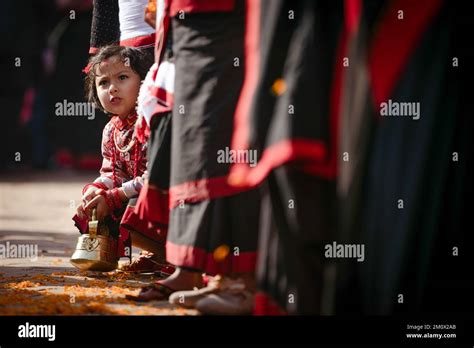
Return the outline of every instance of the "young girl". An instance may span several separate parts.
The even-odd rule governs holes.
[[[164,253],[165,229],[150,228],[145,221],[137,219],[133,212],[133,206],[143,184],[147,162],[146,155],[147,145],[139,142],[134,133],[134,126],[137,118],[135,107],[141,82],[144,78],[152,62],[152,57],[146,52],[139,49],[114,45],[102,48],[89,62],[86,80],[86,94],[90,102],[110,116],[110,120],[103,130],[102,149],[103,161],[99,177],[92,183],[86,185],[83,190],[82,203],[77,209],[77,214],[73,219],[82,233],[87,233],[87,223],[92,214],[92,210],[96,208],[98,220],[103,220],[108,226],[111,233],[119,242],[119,255],[131,257],[131,244],[147,251],[129,266],[123,267],[124,271],[160,271],[164,267],[165,261]]]

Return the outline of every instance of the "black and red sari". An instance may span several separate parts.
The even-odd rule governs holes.
[[[259,156],[258,164],[254,167],[244,164],[235,164],[232,168],[233,181],[242,187],[263,184],[258,266],[257,271],[258,287],[289,314],[320,314],[323,289],[324,260],[322,253],[324,242],[334,234],[335,182],[337,163],[337,122],[341,65],[335,63],[341,49],[339,41],[342,30],[342,2],[310,1],[248,1],[246,35],[246,70],[245,81],[236,111],[232,148],[237,150],[248,149],[257,151]],[[275,310],[268,312],[269,305],[261,306],[262,297],[257,297],[256,314],[275,314]]]
[[[172,60],[176,70],[172,116],[171,159],[169,194],[169,230],[166,247],[167,261],[178,266],[199,270],[211,274],[222,274],[246,272],[253,272],[255,268],[259,210],[259,196],[255,190],[236,188],[227,183],[231,163],[218,163],[218,152],[230,147],[234,120],[234,112],[243,80],[245,63],[244,54],[244,1],[221,1],[217,2],[187,1],[184,18],[180,18],[178,7],[171,2],[170,8],[173,55]]]
[[[157,29],[157,38],[169,36],[167,40],[157,45],[157,55],[160,65],[155,77],[157,106],[155,115],[150,122],[150,136],[153,140],[150,157],[150,177],[140,197],[137,212],[155,223],[169,223],[166,251],[167,261],[175,265],[194,269],[211,274],[254,272],[255,264],[259,205],[257,192],[230,186],[227,182],[230,164],[217,162],[218,151],[230,146],[233,123],[233,116],[243,77],[243,53],[244,7],[242,1],[205,2],[201,1],[166,1],[166,17]],[[170,66],[175,75],[172,89],[165,89]],[[167,155],[166,148],[170,145],[171,150]],[[157,81],[161,75],[164,83]],[[161,70],[165,62],[167,70]]]
[[[439,1],[416,1],[400,0],[376,2],[349,0],[341,2],[296,1],[248,1],[254,8],[249,14],[247,24],[247,74],[237,110],[233,149],[258,149],[260,162],[253,168],[243,164],[235,165],[231,172],[238,184],[251,186],[264,182],[258,265],[258,286],[289,313],[305,314],[361,312],[373,314],[388,314],[400,311],[428,309],[442,304],[442,310],[457,309],[472,305],[472,301],[466,301],[473,286],[471,281],[462,290],[464,301],[457,301],[451,281],[459,286],[467,261],[452,257],[453,246],[459,245],[468,237],[455,228],[468,217],[460,202],[466,202],[467,194],[461,193],[464,187],[473,188],[464,178],[473,171],[466,136],[474,123],[467,121],[465,104],[468,64],[461,69],[456,60],[467,59],[466,50],[461,48],[459,36],[468,25],[461,6]],[[348,259],[335,260],[325,257],[323,245],[332,242],[365,245],[364,262]],[[415,102],[421,104],[421,114],[408,117],[381,117],[381,105],[390,100],[397,102]],[[467,157],[460,167],[453,159],[454,154],[463,152]],[[442,301],[443,290],[449,290],[451,295]],[[405,306],[398,302],[400,293],[405,296]],[[455,183],[455,189],[448,188],[451,178]]]
[[[253,272],[255,267],[258,214],[259,206],[257,192],[233,187],[228,184],[229,163],[218,163],[218,151],[230,147],[233,123],[233,114],[242,82],[244,65],[243,56],[243,37],[244,21],[243,2],[231,0],[219,1],[185,0],[158,1],[157,32],[157,40],[155,56],[157,63],[150,71],[150,78],[139,104],[143,111],[145,124],[143,133],[150,132],[149,177],[141,192],[136,209],[138,215],[156,225],[169,224],[166,252],[167,261],[178,266],[190,268],[211,274]]]
[[[469,58],[463,34],[469,26],[465,6],[456,2],[429,0],[421,1],[395,0],[378,3],[360,2],[360,26],[354,33],[347,54],[353,67],[347,72],[341,118],[342,129],[341,147],[360,158],[359,162],[350,161],[340,169],[341,217],[346,242],[365,244],[365,261],[358,263],[344,261],[339,269],[336,313],[354,312],[379,315],[426,311],[446,312],[473,311],[472,293],[474,282],[464,277],[469,271],[469,261],[453,256],[453,248],[472,243],[470,233],[458,226],[467,225],[469,213],[464,207],[472,190],[472,179],[472,143],[466,135],[473,130],[472,118],[468,116],[470,110],[468,92],[472,67],[455,63]],[[398,115],[395,111],[388,116],[381,113],[382,105],[389,103],[419,103],[419,114]],[[456,159],[455,154],[462,155],[463,159]]]

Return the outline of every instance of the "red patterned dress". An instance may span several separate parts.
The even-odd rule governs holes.
[[[118,253],[120,257],[131,257],[131,242],[129,230],[138,232],[155,241],[164,242],[167,231],[149,226],[148,222],[140,219],[134,212],[135,204],[147,174],[147,143],[140,143],[134,133],[134,128],[137,117],[135,113],[123,120],[115,115],[106,125],[103,131],[101,151],[103,159],[99,177],[94,180],[93,185],[109,190],[121,187],[129,200],[127,206],[114,211],[112,215],[104,218],[112,233],[118,237]],[[81,233],[87,233],[88,220],[81,219],[76,215],[73,219]]]
[[[100,170],[100,175],[93,183],[102,183],[109,189],[117,187],[122,187],[126,195],[129,199],[137,196],[143,184],[143,179],[146,172],[147,159],[146,158],[147,144],[140,144],[133,135],[135,122],[138,117],[134,114],[123,120],[116,116],[112,117],[110,121],[104,126],[102,141],[102,153],[103,159],[102,166]]]

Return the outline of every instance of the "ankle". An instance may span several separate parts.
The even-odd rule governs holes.
[[[203,283],[202,274],[200,271],[196,271],[187,269],[184,269],[180,267],[177,268],[177,273],[174,277],[184,284],[188,284],[189,288],[198,287],[202,287]]]
[[[251,292],[255,292],[256,290],[256,283],[255,274],[253,273],[236,273],[232,274],[231,278],[236,279],[240,279],[244,282],[245,286],[246,289]]]
[[[162,253],[153,253],[152,260],[158,263],[163,264],[167,264],[166,259]]]

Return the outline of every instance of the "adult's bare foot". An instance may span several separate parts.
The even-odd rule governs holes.
[[[180,268],[176,268],[175,272],[167,278],[156,282],[142,288],[139,294],[136,296],[127,295],[126,298],[131,300],[147,302],[148,301],[159,300],[167,300],[171,294],[176,291],[193,289],[195,287],[202,287],[203,285],[202,274],[199,272],[195,272],[184,270]]]
[[[195,287],[199,288],[203,286],[203,281],[201,272],[190,271],[177,267],[174,273],[165,279],[158,281],[162,284],[168,287],[177,291],[180,290],[185,290],[192,289]]]

